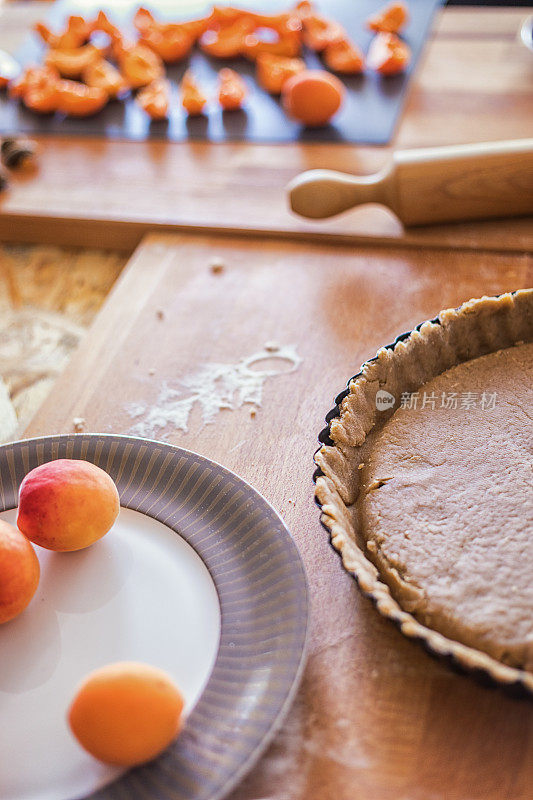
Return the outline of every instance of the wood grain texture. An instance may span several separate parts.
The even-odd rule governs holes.
[[[259,145],[147,142],[131,142],[43,137],[41,141],[40,171],[33,179],[17,178],[0,201],[0,240],[85,244],[132,249],[148,231],[198,228],[275,232],[298,237],[327,235],[347,241],[521,251],[533,248],[532,219],[468,223],[404,230],[396,218],[382,207],[366,206],[325,222],[309,223],[289,213],[284,192],[286,183],[304,169],[317,168],[333,169],[367,175],[382,167],[390,157],[391,149],[341,145]],[[531,135],[533,119],[531,54],[510,35],[524,15],[515,9],[481,10],[472,11],[445,9],[415,78],[394,145],[401,148],[520,138]],[[31,19],[14,4],[5,5],[0,25],[0,46],[17,41]]]
[[[72,431],[72,417],[85,416],[90,431],[126,433],[133,424],[125,408],[129,402],[154,403],[165,380],[172,387],[202,363],[235,363],[273,341],[295,345],[303,361],[295,372],[275,377],[266,382],[262,406],[253,417],[248,406],[219,413],[214,424],[202,426],[198,408],[192,411],[189,432],[166,430],[169,441],[204,454],[234,470],[251,483],[280,511],[297,541],[308,572],[312,601],[312,629],[308,663],[299,694],[286,722],[258,766],[233,795],[231,800],[355,800],[528,800],[533,780],[533,707],[477,685],[469,678],[457,676],[403,637],[372,608],[343,569],[318,521],[311,479],[316,438],[335,395],[364,360],[399,333],[443,309],[473,297],[532,285],[532,257],[383,248],[360,249],[217,237],[150,236],[139,249],[114,288],[85,341],[26,433],[32,435]],[[215,275],[209,266],[215,256],[226,266]]]

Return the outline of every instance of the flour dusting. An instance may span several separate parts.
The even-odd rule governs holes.
[[[222,409],[234,410],[248,403],[256,407],[261,407],[264,385],[268,379],[297,369],[301,361],[294,345],[279,346],[275,352],[266,347],[260,351],[240,360],[237,364],[209,363],[202,365],[194,372],[179,379],[177,388],[172,388],[166,381],[162,385],[156,403],[151,406],[138,403],[130,403],[126,409],[131,418],[139,421],[128,431],[137,436],[152,437],[168,426],[187,432],[190,415],[196,403],[200,407],[203,424],[211,424]],[[270,363],[279,362],[279,366],[266,369],[260,369],[260,362],[266,360]]]

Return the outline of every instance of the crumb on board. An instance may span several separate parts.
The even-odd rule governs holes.
[[[151,368],[148,370],[148,374],[151,376],[153,376],[154,375],[156,371],[155,368]]]
[[[73,420],[73,425],[75,432],[79,433],[84,431],[86,427],[86,422],[85,418],[79,417],[74,417]]]
[[[266,352],[270,352],[274,353],[279,351],[280,350],[280,346],[277,342],[269,341],[265,343],[264,348]]]
[[[254,408],[253,407],[250,411],[250,416],[251,418],[255,418],[257,413],[257,410]]]
[[[215,257],[210,261],[209,265],[210,271],[214,274],[219,274],[224,271],[226,266],[223,260],[219,257]]]
[[[159,307],[156,311],[156,317],[161,320],[164,319],[165,315],[163,310],[160,308]]]

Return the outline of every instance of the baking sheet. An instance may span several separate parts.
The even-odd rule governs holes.
[[[214,60],[195,48],[190,57],[178,64],[166,67],[172,86],[171,114],[167,121],[151,121],[130,96],[124,101],[114,101],[92,118],[67,119],[60,115],[40,116],[24,108],[20,103],[8,99],[4,92],[0,97],[0,134],[11,134],[15,132],[141,140],[149,138],[182,141],[188,139],[213,141],[276,142],[332,142],[386,144],[391,140],[405,100],[407,88],[428,34],[433,16],[442,0],[409,0],[411,19],[403,35],[413,51],[412,63],[404,75],[382,77],[370,71],[361,76],[341,77],[347,89],[345,104],[329,125],[319,128],[307,128],[287,118],[278,100],[261,89],[254,79],[255,66],[244,59]],[[380,0],[325,0],[315,3],[318,9],[341,22],[355,42],[366,52],[373,34],[364,28],[365,19],[385,4]],[[135,11],[142,3],[129,0],[117,0],[109,5],[91,0],[57,0],[46,16],[50,27],[59,29],[69,13],[92,17],[102,7],[120,26],[128,26]],[[250,90],[245,106],[241,111],[223,112],[216,102],[217,71],[225,65],[243,74]],[[210,99],[205,115],[189,119],[180,105],[177,86],[184,72],[189,67],[207,90]],[[201,0],[160,0],[147,5],[159,20],[189,19],[206,13],[212,5]],[[27,41],[16,55],[22,64],[40,63],[45,49],[37,34],[29,33]],[[285,9],[292,4],[279,0],[244,0],[243,7],[270,13]],[[310,68],[324,66],[316,54],[306,51],[305,60]],[[227,0],[218,5],[230,5]]]

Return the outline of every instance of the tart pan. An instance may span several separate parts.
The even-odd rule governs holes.
[[[431,654],[461,673],[468,673],[485,685],[500,686],[512,695],[533,699],[533,673],[506,665],[485,653],[449,638],[422,624],[394,599],[374,563],[367,557],[364,544],[355,529],[348,510],[357,497],[358,471],[355,466],[361,459],[361,450],[371,432],[378,431],[396,409],[377,412],[375,405],[376,386],[398,396],[403,391],[413,392],[431,378],[455,365],[520,342],[533,340],[533,288],[503,295],[472,300],[455,309],[450,309],[402,334],[362,365],[361,370],[348,381],[347,386],[335,399],[335,405],[324,418],[327,424],[318,437],[321,445],[314,456],[315,501],[321,510],[320,521],[329,534],[332,546],[340,553],[344,567],[356,580],[361,591],[373,601],[380,614],[395,623],[403,635],[418,642]],[[428,359],[424,350],[436,347],[442,366],[435,371],[435,359]],[[400,370],[390,368],[399,359],[403,364]]]

